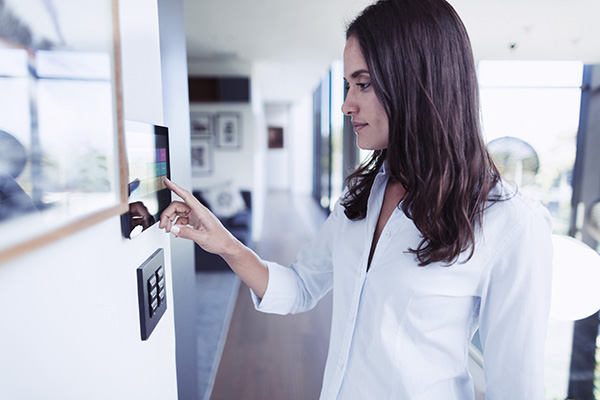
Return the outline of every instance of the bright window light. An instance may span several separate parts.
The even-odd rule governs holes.
[[[579,120],[583,63],[567,61],[481,61],[478,66],[481,99],[483,132],[493,157],[504,178],[517,184],[520,190],[531,198],[538,200],[548,208],[553,216],[555,233],[564,234],[568,232],[571,208],[572,186],[572,175],[576,151],[576,142]],[[522,148],[530,149],[529,154],[523,153]]]

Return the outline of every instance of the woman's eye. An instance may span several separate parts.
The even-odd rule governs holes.
[[[360,88],[364,90],[365,89],[369,88],[371,85],[371,83],[357,83],[357,86],[361,87]]]

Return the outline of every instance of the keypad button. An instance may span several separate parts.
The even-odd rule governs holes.
[[[149,291],[153,289],[156,285],[157,281],[156,275],[152,274],[150,278],[148,278],[148,287]]]
[[[155,300],[151,302],[150,307],[150,316],[152,317],[155,313],[158,307],[158,299],[153,299]]]

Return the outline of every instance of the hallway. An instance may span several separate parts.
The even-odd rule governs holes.
[[[331,306],[331,292],[314,309],[305,313],[284,316],[264,314],[254,310],[247,286],[242,283],[240,289],[211,397],[212,400],[253,399],[267,400],[271,399],[302,400],[318,399],[320,390],[329,341]],[[253,247],[262,258],[287,265],[294,261],[296,253],[316,235],[326,216],[311,197],[293,197],[287,192],[280,191],[268,193],[262,240]]]

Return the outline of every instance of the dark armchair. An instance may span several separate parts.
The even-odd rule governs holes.
[[[252,211],[251,192],[246,190],[239,190],[244,206],[240,207],[233,213],[227,213],[226,216],[218,215],[219,207],[214,203],[211,208],[211,201],[208,200],[206,194],[202,191],[194,191],[193,195],[216,215],[227,229],[238,239],[247,246],[251,246],[252,224]],[[197,271],[208,271],[229,270],[228,266],[220,256],[209,253],[204,250],[195,244],[195,267]],[[216,201],[224,201],[224,198],[217,196]],[[212,204],[216,200],[213,199]]]

